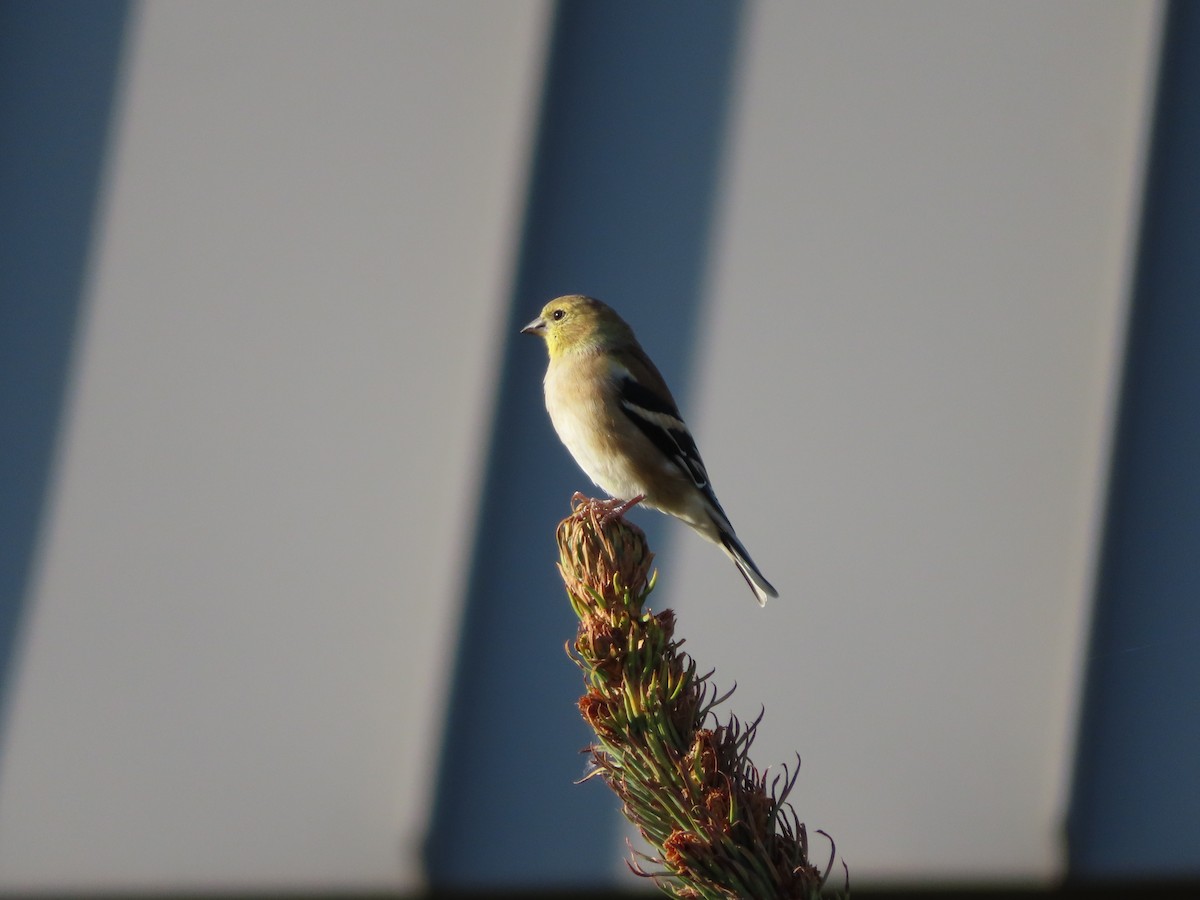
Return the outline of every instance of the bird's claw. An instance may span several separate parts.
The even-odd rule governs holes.
[[[645,499],[645,494],[639,494],[626,502],[615,498],[605,501],[600,501],[598,505],[603,509],[600,521],[601,526],[607,525],[611,521],[622,516]]]
[[[603,500],[591,498],[578,491],[571,497],[572,508],[576,512],[587,512],[599,527],[603,527],[616,518],[620,517],[645,499],[645,494],[639,494],[628,501],[617,498],[611,498]]]

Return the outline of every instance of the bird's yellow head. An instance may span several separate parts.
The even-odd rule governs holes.
[[[539,335],[545,340],[550,357],[554,359],[565,353],[608,350],[628,343],[635,343],[632,330],[611,308],[599,301],[582,295],[568,295],[557,298],[546,305],[537,318],[521,329],[522,333]]]

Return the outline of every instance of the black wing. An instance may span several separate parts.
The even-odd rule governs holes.
[[[618,383],[620,403],[623,412],[648,439],[691,480],[695,487],[702,491],[717,510],[721,508],[712,490],[707,473],[693,438],[673,402],[647,389],[628,375],[622,375]]]

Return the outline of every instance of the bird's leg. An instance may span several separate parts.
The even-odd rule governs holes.
[[[626,512],[634,507],[645,499],[645,494],[639,494],[627,501],[622,501],[616,498],[611,499],[602,503],[605,508],[604,513],[600,521],[602,526],[605,525],[613,519],[621,516]]]

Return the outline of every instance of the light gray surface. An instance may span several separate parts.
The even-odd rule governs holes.
[[[125,99],[52,509],[18,669],[0,786],[0,887],[413,887],[418,881],[417,844],[424,832],[475,488],[491,398],[491,372],[519,224],[549,7],[539,2],[465,8],[436,2],[395,4],[163,3],[144,5],[131,43]]]

